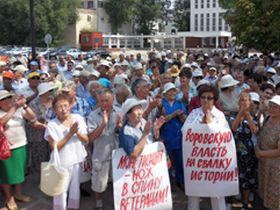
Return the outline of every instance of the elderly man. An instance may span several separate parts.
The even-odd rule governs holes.
[[[97,98],[98,104],[98,108],[91,113],[88,118],[88,124],[89,134],[90,140],[94,142],[94,147],[92,155],[92,189],[95,193],[96,203],[96,209],[102,210],[103,206],[102,201],[102,193],[106,190],[107,186],[110,168],[112,150],[116,148],[117,144],[117,138],[116,129],[121,127],[121,123],[120,115],[118,115],[119,110],[113,106],[113,95],[110,89],[103,89],[98,92]]]

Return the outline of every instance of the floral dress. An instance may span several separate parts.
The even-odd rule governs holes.
[[[235,138],[237,156],[238,166],[239,176],[239,180],[240,188],[241,192],[245,192],[244,191],[256,189],[257,185],[257,178],[256,174],[257,168],[257,159],[255,155],[254,148],[254,144],[252,140],[252,134],[247,119],[244,119],[240,124],[236,132],[233,133]],[[253,120],[255,125],[257,125],[257,117],[254,117]],[[236,115],[230,117],[230,121],[233,121],[235,119]]]
[[[270,209],[275,210],[280,210],[280,158],[268,158],[264,159],[259,159],[259,190],[261,198],[263,198],[264,202],[264,206]],[[267,121],[262,129],[259,136],[258,143],[260,150],[272,150],[278,148],[278,142],[280,139],[280,123],[274,125],[270,125]]]

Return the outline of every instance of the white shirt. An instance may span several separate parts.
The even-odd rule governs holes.
[[[73,165],[84,161],[87,154],[83,144],[77,136],[76,134],[71,137],[71,138],[61,149],[59,152],[60,161],[62,166],[67,167],[71,166]],[[44,138],[47,140],[49,135],[53,138],[55,142],[59,142],[60,141],[69,133],[70,129],[70,128],[66,127],[56,118],[48,122],[47,128],[45,132]],[[87,134],[87,128],[86,124],[84,120],[80,115],[76,114],[71,114],[74,122],[78,122],[79,127],[77,131],[81,134]]]

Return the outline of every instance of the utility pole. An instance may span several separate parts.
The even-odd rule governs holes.
[[[30,6],[30,14],[31,30],[31,39],[32,55],[32,59],[33,61],[36,57],[36,43],[35,30],[35,26],[34,22],[35,24],[34,8],[34,0],[29,0]]]

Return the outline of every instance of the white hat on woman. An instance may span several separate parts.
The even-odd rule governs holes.
[[[172,89],[176,89],[176,86],[171,82],[169,82],[165,84],[164,87],[163,91],[161,92],[164,94],[170,90]]]
[[[13,96],[11,93],[6,90],[0,90],[0,100],[4,99],[8,97]]]
[[[52,90],[58,89],[57,88],[57,86],[52,82],[43,82],[45,83],[40,83],[38,87],[38,95],[40,96]]]
[[[260,103],[260,97],[258,93],[254,92],[250,92],[249,95],[250,93],[251,99],[253,102],[257,102]]]
[[[122,113],[123,117],[126,115],[129,110],[130,110],[134,107],[139,105],[143,105],[142,106],[147,103],[146,100],[139,100],[135,98],[130,98],[128,99],[123,103],[122,108]]]
[[[279,106],[280,106],[280,95],[276,95],[271,99],[268,101],[276,104]]]
[[[228,74],[228,75],[223,76],[220,81],[220,88],[224,88],[234,86],[238,84],[240,82],[234,79],[233,78],[232,76]]]

